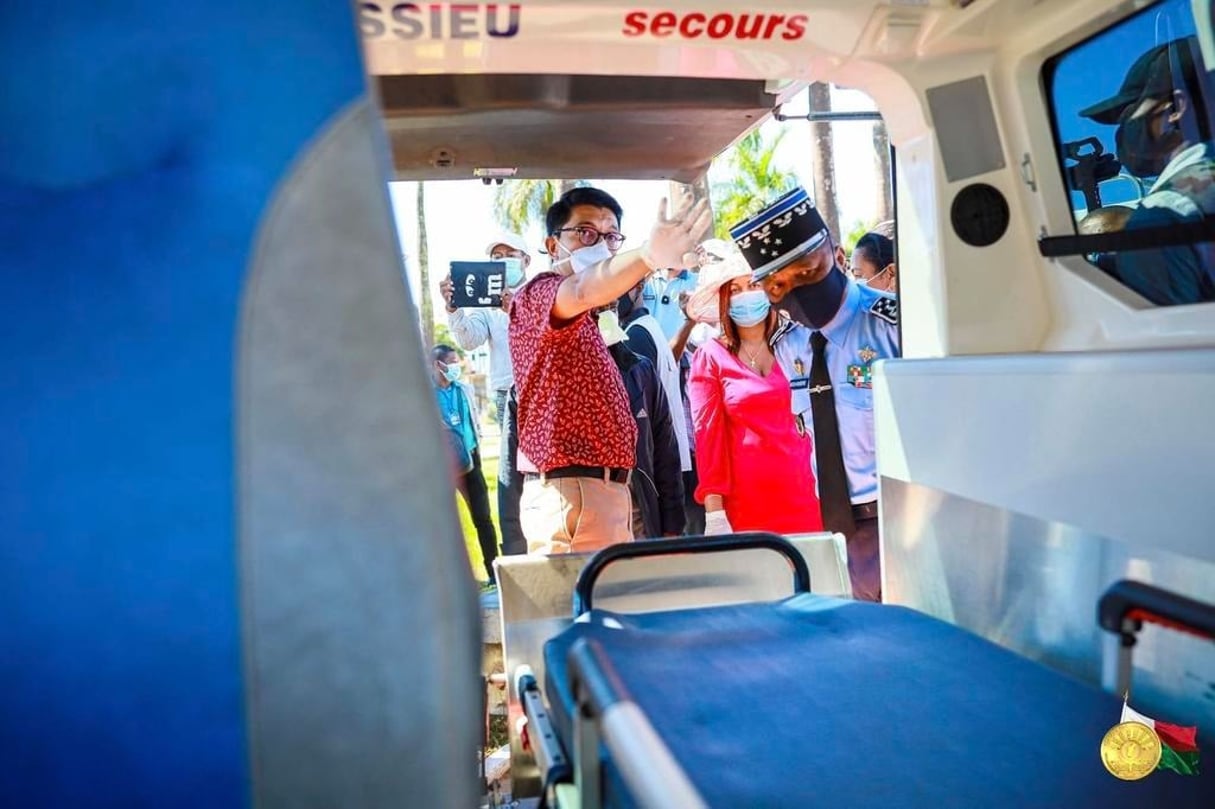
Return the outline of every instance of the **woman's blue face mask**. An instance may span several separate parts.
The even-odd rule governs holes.
[[[770,308],[770,303],[765,292],[759,289],[754,289],[736,293],[731,296],[728,313],[736,325],[744,327],[754,326],[762,322],[768,315]]]

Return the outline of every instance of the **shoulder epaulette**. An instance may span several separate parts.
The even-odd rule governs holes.
[[[898,302],[897,298],[880,297],[870,306],[868,311],[873,315],[893,325],[898,325]]]

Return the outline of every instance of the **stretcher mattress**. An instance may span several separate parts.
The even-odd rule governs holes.
[[[1001,648],[966,631],[905,608],[840,600],[805,594],[781,602],[632,615],[595,610],[545,645],[547,695],[557,729],[571,750],[573,704],[566,654],[578,638],[594,639],[602,645],[629,695],[642,709],[708,803],[719,807],[840,807],[1171,806],[1215,807],[1215,778],[1158,772],[1138,782],[1122,782],[1105,771],[1099,756],[1100,739],[1120,718],[1121,700]],[[608,805],[627,805],[609,765]]]

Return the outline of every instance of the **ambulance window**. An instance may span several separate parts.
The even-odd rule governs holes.
[[[1042,79],[1049,99],[1058,159],[1078,235],[1122,234],[1100,240],[1117,246],[1086,254],[1087,260],[1156,305],[1175,305],[1215,301],[1215,243],[1205,231],[1215,219],[1215,125],[1215,88],[1206,66],[1215,62],[1208,50],[1210,22],[1206,14],[1197,27],[1190,0],[1163,0],[1046,61]]]

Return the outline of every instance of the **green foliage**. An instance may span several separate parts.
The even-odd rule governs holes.
[[[847,253],[850,255],[859,239],[870,231],[877,225],[876,221],[865,222],[857,219],[847,231],[843,238],[843,244]]]
[[[714,213],[714,236],[729,240],[729,227],[755,214],[774,198],[794,187],[797,181],[794,172],[776,164],[776,149],[789,130],[781,130],[768,141],[758,128],[746,135],[733,147],[715,160],[711,170],[712,174],[722,178],[711,183],[711,196]]]
[[[533,222],[541,222],[548,209],[559,196],[571,188],[589,185],[586,180],[540,180],[522,179],[504,181],[502,185],[495,186],[493,203],[496,221],[502,227],[510,231],[522,234],[528,231]]]
[[[463,359],[465,355],[464,351],[456,342],[447,324],[440,322],[435,324],[433,331],[433,339],[428,347],[429,348],[439,344],[444,344],[453,347],[460,358]]]

